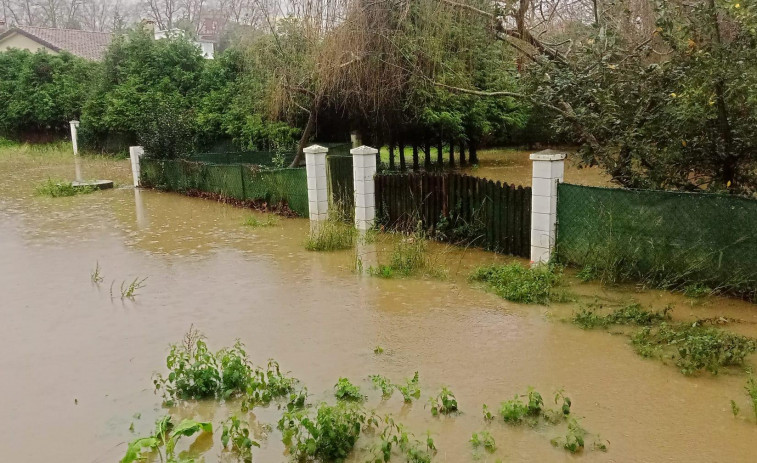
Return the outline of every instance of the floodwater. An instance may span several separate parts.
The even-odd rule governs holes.
[[[479,162],[478,167],[468,167],[462,170],[472,175],[496,181],[500,181],[517,185],[530,186],[532,179],[532,162],[528,156],[539,150],[493,149],[485,149],[478,153]],[[563,150],[568,154],[565,165],[564,181],[568,183],[591,186],[617,187],[606,173],[598,167],[582,167],[579,162],[579,158],[575,153],[575,148],[568,148]]]
[[[636,356],[625,337],[598,331],[583,331],[561,321],[576,305],[532,306],[509,303],[467,283],[466,276],[475,266],[508,258],[474,250],[444,250],[443,258],[451,274],[444,280],[421,278],[382,280],[356,273],[352,251],[328,254],[304,251],[308,221],[282,218],[278,226],[252,229],[241,224],[253,212],[174,194],[120,188],[73,198],[48,199],[33,196],[34,184],[49,177],[72,177],[73,163],[62,157],[0,155],[0,335],[4,347],[0,352],[0,456],[7,462],[116,462],[123,456],[128,441],[150,432],[155,418],[167,412],[152,389],[151,374],[163,371],[169,343],[179,341],[191,325],[203,332],[214,350],[242,340],[256,365],[273,357],[307,386],[314,399],[332,400],[332,387],[339,377],[348,377],[371,394],[368,405],[393,414],[422,440],[429,430],[439,450],[434,462],[473,462],[470,434],[489,428],[499,448],[493,455],[481,454],[478,461],[754,462],[757,430],[745,400],[743,373],[684,377],[674,367]],[[499,403],[530,387],[540,390],[548,403],[554,390],[564,389],[584,427],[610,443],[608,453],[587,450],[575,456],[550,445],[550,439],[566,431],[561,427],[509,427],[500,421],[484,424],[480,407],[485,403],[497,411]],[[660,308],[671,303],[676,318],[689,319],[719,315],[742,319],[739,330],[757,336],[757,313],[751,304],[717,297],[694,303],[684,297],[657,291],[638,292],[631,287],[610,290],[570,280],[569,290],[593,300],[616,302],[634,300]],[[369,374],[382,374],[398,382],[418,370],[423,398],[405,407],[399,394],[382,404],[366,379]],[[279,411],[273,406],[248,416],[257,424],[271,424],[274,429],[254,452],[254,462],[287,462],[275,425]],[[129,183],[128,161],[91,160],[83,163],[84,177],[108,177],[123,185]],[[462,414],[434,419],[424,403],[444,384],[456,393]],[[214,422],[216,429],[234,408],[206,402],[187,406],[176,413]],[[206,462],[221,461],[220,432],[215,435],[181,441],[181,450],[203,451]],[[139,276],[148,280],[133,302],[110,295],[110,288]],[[91,284],[90,274],[98,262],[105,281],[99,285]],[[731,398],[741,404],[742,415],[735,419],[730,412]],[[388,239],[382,237],[375,246],[381,251]],[[365,453],[357,452],[351,461],[363,461]],[[375,345],[386,349],[380,356],[373,353]]]

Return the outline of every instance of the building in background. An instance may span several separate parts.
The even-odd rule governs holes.
[[[0,52],[12,49],[28,50],[32,52],[43,50],[54,55],[64,51],[92,61],[101,61],[113,37],[112,33],[65,29],[24,26],[15,26],[8,29],[3,21],[0,25]]]

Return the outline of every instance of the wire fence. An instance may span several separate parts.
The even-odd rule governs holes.
[[[304,168],[262,169],[256,165],[242,164],[213,164],[188,160],[161,160],[146,158],[141,161],[141,173],[140,182],[143,186],[178,192],[205,192],[240,201],[254,201],[272,206],[285,205],[299,216],[308,216],[308,202],[306,172]]]
[[[710,288],[739,293],[754,300],[757,292],[757,201],[745,198],[723,195],[642,190],[630,190],[559,184],[558,190],[557,217],[558,221],[557,256],[560,261],[582,266],[586,276],[616,281],[629,280],[647,281],[660,286],[686,289],[692,285],[705,285]]]

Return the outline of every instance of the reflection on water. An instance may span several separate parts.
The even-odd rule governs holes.
[[[42,172],[21,164],[24,175],[0,176],[0,269],[0,330],[5,348],[0,351],[0,411],[0,450],[5,461],[118,461],[125,451],[125,442],[151,431],[155,417],[165,413],[152,389],[151,374],[163,368],[169,342],[179,341],[191,324],[202,330],[215,350],[241,338],[257,365],[273,357],[307,385],[315,400],[330,399],[334,382],[344,375],[371,393],[371,405],[400,417],[419,437],[430,431],[440,450],[434,461],[471,461],[470,433],[489,427],[500,449],[489,461],[572,461],[576,459],[548,444],[557,432],[550,428],[510,428],[499,422],[486,426],[479,413],[484,402],[492,408],[531,385],[545,394],[564,387],[585,427],[611,442],[608,454],[587,451],[580,461],[753,461],[755,423],[731,417],[729,400],[743,397],[743,375],[684,377],[672,367],[637,357],[624,337],[577,329],[558,320],[574,311],[575,305],[525,306],[507,303],[468,284],[466,277],[475,265],[507,259],[480,251],[453,249],[444,255],[451,274],[447,280],[370,278],[355,271],[356,255],[365,261],[391,247],[391,239],[383,237],[354,251],[322,254],[303,250],[309,225],[306,219],[282,219],[279,226],[252,228],[241,225],[250,212],[202,200],[151,191],[109,190],[82,197],[54,200],[32,197],[23,178],[59,172],[47,164]],[[616,302],[632,299],[659,307],[673,303],[675,316],[687,319],[716,313],[749,321],[738,328],[756,336],[754,306],[733,300],[713,298],[699,304],[662,292],[637,293],[633,288],[607,289],[573,282],[573,292]],[[399,382],[418,370],[424,396],[408,408],[397,394],[382,404],[366,377],[377,372]],[[455,418],[434,419],[424,404],[443,384],[454,390],[463,413]],[[173,410],[179,415],[220,422],[238,407],[234,404],[199,403]],[[286,461],[279,435],[275,430],[254,452],[256,462]],[[137,277],[149,277],[134,302],[110,294],[109,287]],[[194,442],[208,462],[220,461],[219,435]],[[265,434],[264,424],[274,425],[279,412],[273,407],[254,410],[255,433]],[[128,178],[128,161],[108,166],[110,178]],[[99,261],[105,282],[92,285],[89,275]],[[386,350],[381,356],[372,352],[377,344]],[[9,168],[0,157],[0,171]],[[180,449],[188,450],[191,438]]]

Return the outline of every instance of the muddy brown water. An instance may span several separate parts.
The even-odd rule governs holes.
[[[0,460],[12,462],[117,462],[123,455],[128,441],[150,432],[155,418],[167,412],[152,389],[151,374],[163,370],[169,343],[177,342],[192,324],[203,332],[214,350],[242,339],[255,364],[274,358],[306,385],[316,400],[332,400],[332,387],[339,377],[349,377],[370,394],[369,406],[394,415],[421,439],[429,430],[439,450],[434,461],[462,462],[475,460],[469,440],[473,432],[489,428],[499,447],[494,455],[482,454],[478,461],[698,461],[747,462],[755,459],[757,429],[745,398],[743,373],[684,377],[674,367],[636,356],[625,337],[598,331],[583,331],[561,321],[576,305],[530,306],[509,303],[466,282],[467,275],[476,265],[510,259],[475,250],[445,249],[442,257],[451,274],[445,281],[422,278],[381,280],[356,273],[353,252],[311,253],[302,248],[309,222],[301,219],[284,219],[275,227],[252,229],[241,224],[252,212],[173,194],[122,188],[74,198],[47,199],[33,196],[33,185],[49,176],[65,177],[72,168],[66,158],[0,154],[0,338],[4,342],[0,355]],[[484,402],[493,408],[530,386],[540,390],[549,404],[552,392],[562,388],[573,401],[573,409],[584,427],[610,443],[608,453],[587,450],[576,457],[549,444],[564,428],[485,424],[480,413]],[[661,291],[638,292],[632,287],[606,289],[569,278],[568,289],[582,296],[608,302],[635,300],[659,308],[672,303],[675,317],[685,319],[722,315],[745,320],[737,329],[757,336],[755,306],[735,300],[712,298],[697,302]],[[404,406],[399,394],[382,404],[367,380],[369,374],[383,374],[398,382],[418,370],[423,397],[411,406]],[[424,402],[444,384],[457,394],[462,414],[452,417],[433,418]],[[172,411],[179,415],[213,421],[217,429],[235,406],[203,401]],[[84,175],[112,178],[123,185],[129,181],[128,161],[87,160]],[[222,461],[218,433],[182,441],[181,450],[203,451],[206,462]],[[254,452],[254,462],[287,462],[280,436],[274,429]],[[110,296],[109,287],[137,277],[149,278],[133,302]],[[275,426],[279,411],[274,407],[255,409],[250,421]],[[105,282],[93,285],[89,275],[99,261]],[[730,412],[730,399],[740,403],[743,415],[735,419]],[[375,246],[382,251],[392,239],[382,236]],[[363,461],[366,453],[358,451],[350,461]],[[386,350],[379,356],[372,352],[377,344]]]

